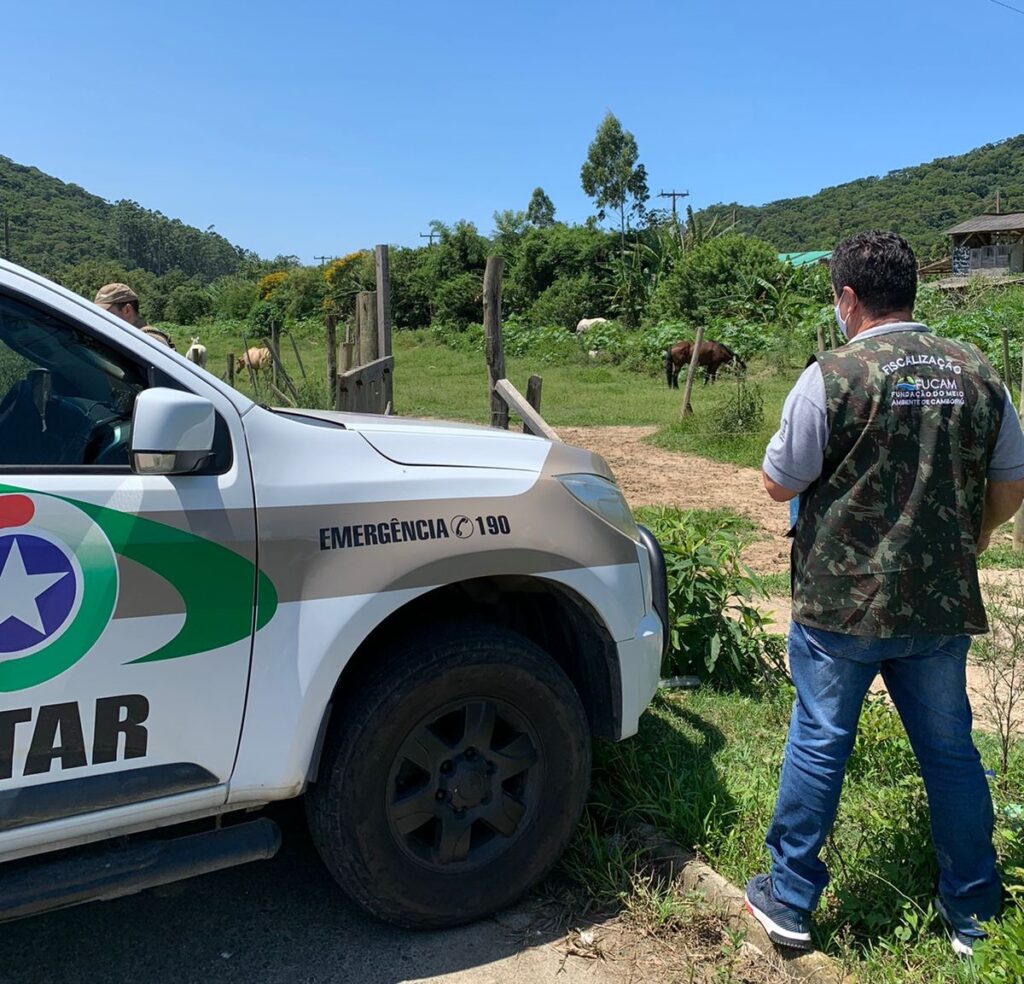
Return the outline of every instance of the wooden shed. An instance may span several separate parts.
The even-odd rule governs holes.
[[[945,232],[952,238],[951,271],[954,277],[990,276],[1003,277],[1024,272],[1024,212],[987,214],[961,222]]]

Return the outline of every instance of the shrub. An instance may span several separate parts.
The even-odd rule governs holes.
[[[652,530],[665,555],[669,586],[670,647],[665,674],[697,674],[708,682],[720,686],[746,688],[785,672],[781,658],[781,642],[765,633],[766,620],[751,602],[761,591],[759,579],[741,562],[741,550],[751,541],[751,522],[728,511],[682,511],[661,507],[638,509],[637,518]]]
[[[595,313],[605,309],[604,289],[588,274],[584,273],[577,276],[558,279],[539,295],[530,310],[530,320],[536,324],[556,325],[565,330],[574,330],[580,320],[601,315]]]
[[[190,285],[182,285],[173,289],[168,297],[164,306],[163,315],[164,319],[182,325],[194,325],[202,318],[210,314],[213,308],[213,302],[209,294],[205,289]]]
[[[534,360],[546,364],[561,364],[581,358],[580,342],[575,335],[556,325],[534,326],[518,319],[510,319],[503,327],[503,343],[505,354],[512,357],[529,357]]]
[[[1001,918],[986,924],[989,940],[976,948],[976,957],[974,961],[976,980],[980,984],[1008,984],[1024,980],[1024,883],[1024,870],[1014,869],[1011,873],[1017,883],[1008,888],[1013,901],[1008,905]]]
[[[762,391],[758,385],[747,381],[742,374],[736,373],[736,384],[732,388],[732,392],[723,405],[715,410],[707,419],[717,430],[729,434],[741,434],[759,430],[764,425],[764,403]]]
[[[322,271],[326,290],[324,304],[335,310],[347,312],[353,308],[355,296],[359,291],[375,289],[375,273],[373,255],[370,251],[355,251],[333,261]]]
[[[433,296],[433,320],[463,328],[482,317],[482,279],[478,274],[466,272],[438,284]]]
[[[707,322],[719,317],[756,313],[765,293],[761,280],[776,281],[783,270],[774,247],[761,240],[737,234],[729,234],[712,239],[693,248],[658,286],[651,306],[657,316]]]
[[[258,292],[258,298],[261,300],[269,300],[287,279],[290,274],[286,271],[278,271],[263,276],[259,281],[257,286]]]
[[[464,326],[455,325],[450,323],[439,323],[431,327],[431,334],[441,343],[454,350],[464,352],[482,352],[484,347],[484,332],[482,324],[475,323]]]
[[[211,286],[214,313],[219,317],[240,320],[247,317],[258,299],[258,285],[252,281],[239,277],[227,277],[219,280]]]

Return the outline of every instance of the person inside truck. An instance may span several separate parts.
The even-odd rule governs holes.
[[[70,465],[127,466],[131,416],[135,397],[148,384],[145,372],[137,363],[66,323],[14,299],[0,296],[0,465]]]

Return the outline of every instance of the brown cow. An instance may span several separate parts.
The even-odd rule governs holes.
[[[725,345],[713,340],[706,340],[702,342],[698,365],[703,370],[705,386],[708,382],[714,382],[718,371],[722,366],[733,362],[744,372],[747,364]],[[666,350],[665,365],[668,387],[678,389],[678,377],[682,368],[689,365],[693,354],[693,342],[686,340],[668,346]]]
[[[251,347],[242,355],[237,358],[237,365],[236,372],[241,372],[248,364],[257,375],[262,369],[271,367],[271,357],[269,349],[265,347]]]

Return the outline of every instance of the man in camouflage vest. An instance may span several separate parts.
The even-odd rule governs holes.
[[[1024,437],[1009,394],[988,362],[974,347],[937,337],[912,318],[917,284],[916,260],[907,242],[893,233],[870,232],[845,240],[834,252],[830,267],[837,322],[849,344],[814,356],[784,403],[780,428],[769,444],[763,464],[764,485],[775,502],[801,497],[793,534],[793,620],[789,636],[790,669],[797,689],[775,811],[766,839],[772,860],[771,872],[753,877],[745,890],[748,907],[778,945],[810,949],[810,917],[829,879],[819,853],[834,820],[863,701],[879,672],[908,732],[924,778],[940,875],[936,908],[949,927],[954,950],[965,957],[983,933],[979,923],[998,914],[1002,895],[992,842],[993,810],[987,781],[971,737],[972,716],[966,690],[966,657],[972,636],[988,630],[977,574],[977,558],[994,530],[1014,514],[1024,499]]]

